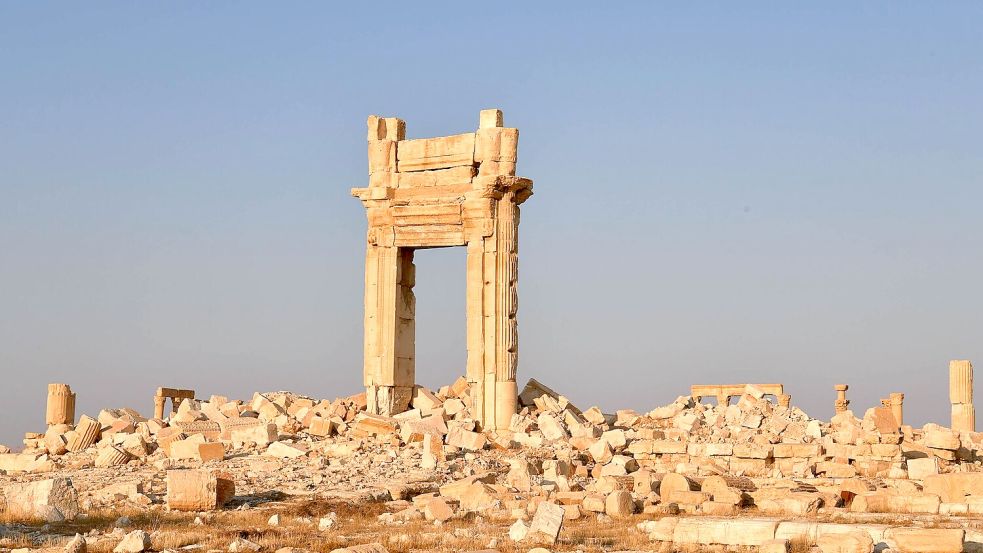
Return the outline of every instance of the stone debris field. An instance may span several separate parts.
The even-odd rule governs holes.
[[[725,404],[688,395],[648,412],[582,410],[545,385],[531,379],[518,396],[518,408],[507,429],[480,432],[468,407],[472,390],[464,377],[436,391],[415,387],[409,409],[390,417],[367,413],[365,393],[329,401],[283,392],[257,394],[245,401],[216,396],[196,400],[193,391],[160,388],[154,396],[155,417],[148,418],[131,408],[110,409],[74,420],[75,395],[66,384],[49,385],[46,433],[27,433],[22,453],[0,453],[0,548],[135,553],[146,550],[231,551],[529,551],[538,547],[550,551],[863,551],[938,552],[983,551],[983,434],[928,424],[919,430],[900,423],[890,405],[873,407],[858,418],[837,398],[838,413],[828,422],[811,418],[784,397],[774,398],[775,385],[745,385],[718,390]],[[951,375],[971,371],[969,363],[953,362]]]

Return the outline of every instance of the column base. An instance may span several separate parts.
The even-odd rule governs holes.
[[[367,411],[372,414],[390,417],[409,409],[413,394],[413,387],[397,386],[366,386],[366,401]]]

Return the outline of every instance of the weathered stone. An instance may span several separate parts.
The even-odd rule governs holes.
[[[231,499],[235,490],[234,483],[229,476],[214,474],[205,470],[169,470],[167,474],[166,482],[167,486],[167,495],[166,502],[169,509],[181,511],[205,511],[218,509]]]
[[[565,512],[563,508],[559,505],[544,501],[538,506],[529,529],[529,536],[535,536],[535,539],[543,539],[549,543],[555,543],[561,529]]]
[[[113,549],[113,553],[141,553],[151,548],[151,541],[149,536],[144,530],[136,530],[126,535],[117,546]]]
[[[49,522],[58,522],[75,519],[80,513],[78,495],[69,478],[59,478],[23,483],[12,483],[5,485],[4,494],[6,498],[6,512],[12,519],[33,520],[39,520]]]

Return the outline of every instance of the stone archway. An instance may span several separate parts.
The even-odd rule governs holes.
[[[365,270],[364,371],[368,411],[391,416],[408,408],[415,383],[415,268],[412,257],[416,249],[463,246],[467,247],[467,379],[471,386],[471,413],[483,429],[505,429],[517,407],[516,371],[518,359],[518,338],[516,321],[519,205],[532,195],[532,180],[515,176],[518,130],[504,127],[500,110],[482,110],[477,132],[434,138],[405,140],[405,122],[396,118],[368,117],[369,187],[351,189],[367,210],[368,226]]]

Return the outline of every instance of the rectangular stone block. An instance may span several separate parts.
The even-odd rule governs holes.
[[[171,470],[167,472],[166,483],[167,487],[166,498],[168,508],[172,510],[185,511],[206,511],[218,509],[226,503],[234,496],[235,488],[234,483],[229,476],[225,475],[214,474],[205,470]]]
[[[397,148],[397,171],[402,172],[420,171],[474,165],[475,133],[464,133],[464,134],[442,137],[399,141]]]

